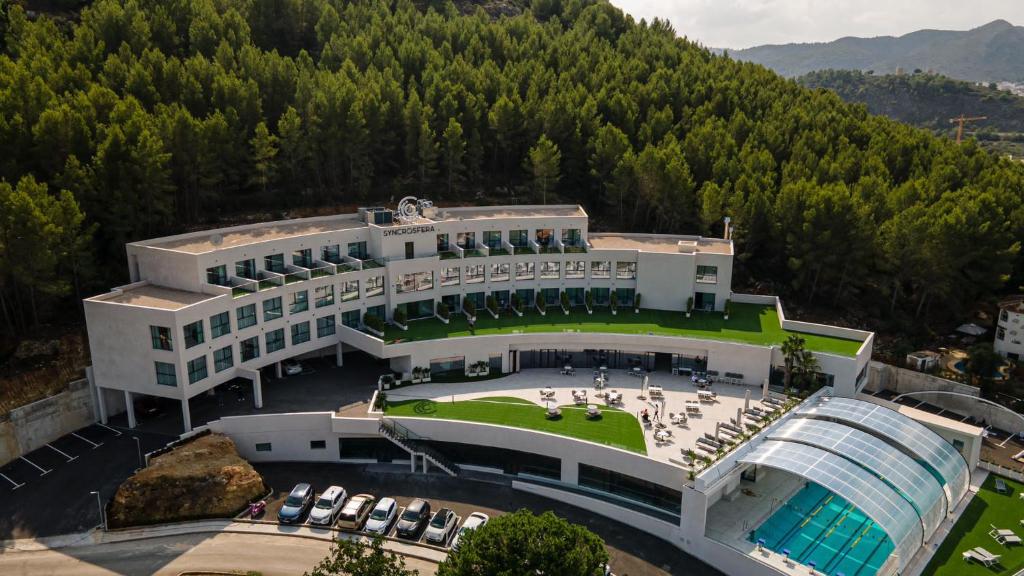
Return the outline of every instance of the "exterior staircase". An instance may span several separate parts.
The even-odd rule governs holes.
[[[381,435],[408,452],[413,456],[420,456],[433,465],[451,476],[458,476],[460,472],[459,466],[425,442],[430,439],[418,435],[399,423],[382,417],[379,424],[379,431]]]

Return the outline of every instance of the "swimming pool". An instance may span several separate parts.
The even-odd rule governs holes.
[[[813,562],[817,571],[827,575],[862,576],[875,576],[894,549],[894,545],[882,529],[855,507],[818,484],[809,483],[770,516],[766,522],[750,534],[752,543],[764,538],[766,548],[778,553],[788,550],[791,560],[807,565]]]

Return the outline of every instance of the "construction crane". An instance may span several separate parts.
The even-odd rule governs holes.
[[[958,124],[957,135],[956,140],[957,144],[961,144],[965,124],[969,122],[976,121],[986,120],[987,116],[967,117],[963,114],[959,117],[949,119],[949,122]]]

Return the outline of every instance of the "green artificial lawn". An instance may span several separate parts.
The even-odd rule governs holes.
[[[545,317],[531,309],[520,318],[510,311],[502,312],[498,319],[494,319],[485,309],[478,312],[475,330],[471,332],[464,314],[452,314],[448,325],[435,318],[411,321],[407,332],[388,324],[385,333],[385,341],[389,344],[404,342],[477,335],[574,331],[626,334],[648,334],[740,342],[758,345],[781,345],[791,332],[781,328],[777,312],[773,306],[733,303],[729,320],[725,320],[723,314],[715,312],[694,312],[688,319],[683,312],[642,309],[638,315],[631,309],[620,308],[617,315],[612,315],[608,308],[598,308],[589,316],[584,308],[575,308],[567,317],[558,305],[549,305]],[[806,333],[797,333],[805,339],[808,350],[854,357],[863,342]]]
[[[644,435],[639,422],[632,414],[617,409],[601,406],[601,418],[587,420],[585,407],[562,406],[562,417],[549,420],[546,416],[546,408],[520,398],[498,396],[472,400],[449,402],[437,402],[430,400],[416,400],[388,401],[385,410],[386,416],[399,417],[406,416],[458,420],[493,424],[546,432],[576,438],[644,454],[646,450]]]
[[[1024,538],[1024,527],[1019,523],[1024,517],[1024,501],[1019,497],[1024,485],[1008,479],[1004,479],[1011,492],[1006,495],[998,494],[994,487],[995,475],[989,475],[978,494],[974,497],[924,570],[921,576],[1009,576],[1024,568],[1024,546],[1002,546],[987,534],[993,525],[1000,529],[1009,529]],[[1002,556],[1000,565],[988,568],[974,562],[964,561],[962,552],[981,546],[993,554]]]

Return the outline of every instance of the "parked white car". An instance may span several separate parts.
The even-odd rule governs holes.
[[[344,488],[337,486],[330,486],[327,490],[322,493],[311,510],[309,516],[308,524],[315,525],[329,526],[333,524],[345,501],[347,494]]]
[[[379,501],[371,512],[364,526],[364,531],[376,534],[385,534],[397,515],[397,503],[393,498],[385,497]]]
[[[285,375],[289,376],[300,375],[303,371],[303,366],[298,361],[292,360],[287,360],[282,363],[282,367]]]
[[[478,512],[472,512],[466,519],[459,530],[451,544],[451,549],[457,549],[464,535],[487,524],[490,518],[485,514]]]
[[[442,508],[434,514],[425,531],[425,540],[429,543],[437,545],[446,545],[455,531],[458,521],[458,516],[451,510],[446,508]]]

